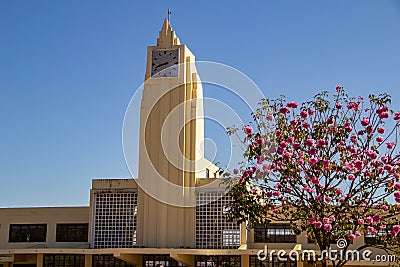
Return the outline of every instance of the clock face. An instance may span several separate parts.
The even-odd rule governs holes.
[[[154,77],[178,77],[179,50],[178,49],[174,49],[172,50],[156,50],[152,51],[152,57],[151,76]]]

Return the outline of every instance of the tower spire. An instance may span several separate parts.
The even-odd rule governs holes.
[[[161,31],[159,33],[159,37],[157,40],[157,46],[164,48],[172,47],[172,46],[176,45],[180,45],[180,42],[178,38],[172,28],[170,24],[169,19],[166,18],[164,21]]]

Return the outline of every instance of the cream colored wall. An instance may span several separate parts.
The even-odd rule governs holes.
[[[51,207],[49,208],[0,208],[0,249],[26,248],[37,247],[43,247],[43,245],[50,248],[88,248],[88,242],[56,242],[56,223],[89,223],[89,207]],[[47,237],[45,242],[10,243],[8,242],[9,238],[9,234],[10,224],[43,224],[47,223]]]
[[[201,172],[199,168],[204,149],[204,130],[202,88],[196,73],[195,63],[195,57],[185,45],[181,45],[166,19],[156,45],[148,47],[146,74],[140,113],[139,171],[139,184],[144,186],[144,190],[139,187],[138,204],[138,244],[149,247],[195,247],[195,207],[177,207],[164,203],[154,197],[169,198],[179,197],[188,203],[194,203],[195,193],[189,195],[183,190],[173,192],[166,192],[164,187],[160,187],[156,184],[150,184],[156,180],[165,180],[180,187],[194,188],[196,175]],[[152,50],[161,49],[179,49],[179,77],[163,78],[151,78]],[[145,192],[149,187],[154,192],[150,195]]]

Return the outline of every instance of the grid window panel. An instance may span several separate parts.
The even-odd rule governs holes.
[[[134,247],[136,243],[137,215],[137,192],[132,190],[117,190],[112,191],[101,191],[95,192],[94,214],[93,243],[93,248],[127,248]]]
[[[226,217],[226,213],[232,199],[223,192],[196,192],[196,247],[204,249],[228,249],[232,248],[235,249],[240,246],[240,226],[235,222],[228,221]]]
[[[85,255],[77,254],[45,254],[43,260],[43,267],[84,267],[85,265]]]
[[[10,227],[9,238],[9,242],[46,242],[47,228],[47,224],[11,224]]]

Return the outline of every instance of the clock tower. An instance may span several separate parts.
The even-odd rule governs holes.
[[[140,113],[139,173],[138,181],[139,187],[137,236],[139,245],[149,247],[195,247],[195,198],[194,189],[197,178],[205,178],[210,169],[216,171],[216,167],[204,158],[204,129],[202,87],[195,66],[195,57],[187,47],[181,44],[166,18],[155,47],[149,46],[147,52],[147,64]]]

